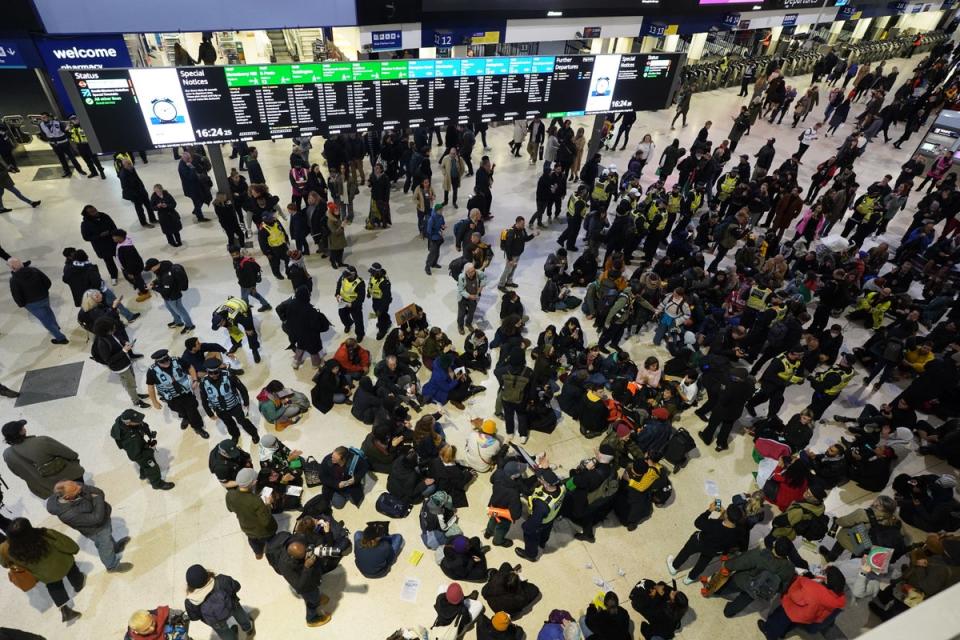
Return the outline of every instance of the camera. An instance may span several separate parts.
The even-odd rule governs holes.
[[[307,552],[312,553],[319,558],[341,557],[342,553],[339,547],[324,545],[317,545],[315,546],[308,546]]]

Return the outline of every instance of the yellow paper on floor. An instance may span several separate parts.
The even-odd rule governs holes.
[[[418,565],[424,555],[423,552],[414,550],[410,555],[409,560],[410,564],[415,566]]]

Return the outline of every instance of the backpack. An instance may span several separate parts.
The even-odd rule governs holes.
[[[246,265],[252,263],[256,268],[256,282],[262,282],[262,270],[254,258],[247,256],[245,256],[240,259],[239,264],[240,270]]]
[[[653,504],[659,506],[664,506],[673,494],[673,489],[672,484],[669,479],[667,471],[662,469],[659,476],[651,485],[647,491]]]
[[[458,281],[460,275],[468,261],[465,257],[461,256],[451,261],[449,265],[449,275],[456,281]]]
[[[171,275],[174,281],[180,289],[182,291],[186,291],[189,287],[189,280],[185,269],[179,264],[173,264],[171,267]]]
[[[213,623],[224,623],[231,617],[236,604],[236,599],[231,594],[215,585],[214,587],[200,605],[199,609],[204,622],[213,626]]]
[[[804,519],[800,521],[793,527],[796,534],[809,541],[817,541],[821,540],[827,535],[829,528],[829,517],[824,514],[820,514],[810,518]]]
[[[666,444],[662,452],[662,458],[674,465],[675,472],[685,466],[687,459],[687,454],[696,448],[695,442],[690,434],[684,428],[680,428],[675,431]]]
[[[501,250],[506,251],[508,243],[511,239],[510,230],[512,229],[508,228],[501,231],[500,237],[499,246]]]
[[[382,492],[376,501],[375,507],[378,512],[391,518],[404,518],[411,512],[412,507],[400,499],[387,492]]]
[[[457,246],[458,246],[462,243],[463,235],[469,224],[469,219],[463,219],[454,224],[453,231]]]
[[[773,573],[764,569],[757,575],[751,578],[745,590],[754,600],[770,601],[780,593],[781,583],[780,577]]]
[[[618,476],[615,472],[611,472],[611,474],[595,489],[587,494],[587,500],[588,506],[596,502],[611,498],[616,494],[619,489],[620,484]]]
[[[525,391],[531,379],[521,374],[507,373],[503,375],[503,381],[500,393],[502,401],[517,404],[523,402]]]
[[[883,347],[882,355],[882,359],[887,362],[899,362],[901,359],[903,348],[903,341],[899,338],[891,336],[888,336]]]

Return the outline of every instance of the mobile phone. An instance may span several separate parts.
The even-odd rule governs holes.
[[[720,498],[716,497],[714,501],[715,507],[716,505],[717,510],[720,510],[722,507],[722,502]]]

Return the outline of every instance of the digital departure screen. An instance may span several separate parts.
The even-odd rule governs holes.
[[[208,67],[77,70],[60,71],[92,143],[102,151],[127,150],[193,144],[292,137],[410,126],[502,120],[539,116],[548,117],[662,109],[670,105],[684,54],[609,54],[586,56],[483,57],[456,59],[425,59]]]

